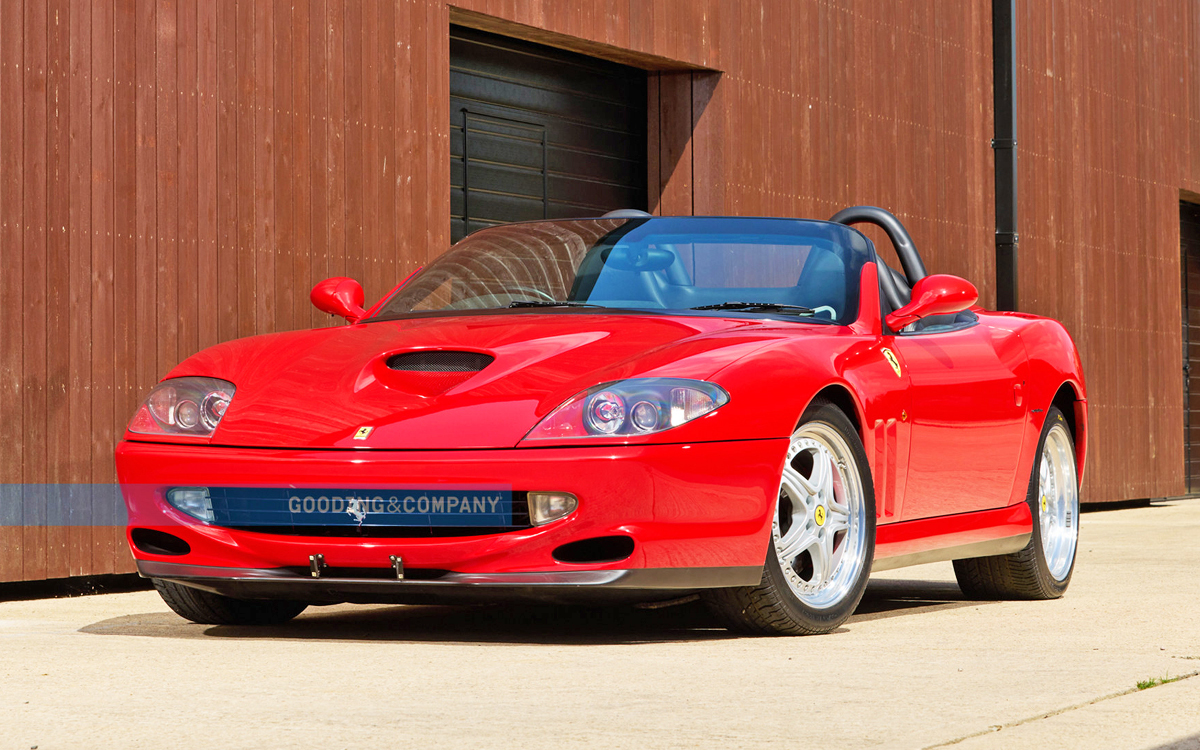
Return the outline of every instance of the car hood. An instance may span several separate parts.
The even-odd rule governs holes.
[[[185,361],[169,376],[201,375],[233,381],[237,394],[212,439],[213,444],[248,447],[395,449],[507,448],[515,446],[549,412],[578,392],[598,384],[630,377],[666,376],[704,379],[771,340],[812,331],[820,326],[704,316],[676,316],[565,311],[551,313],[491,314],[404,319],[241,339],[210,348]],[[478,372],[396,371],[387,364],[396,354],[432,351],[476,352],[495,358]]]

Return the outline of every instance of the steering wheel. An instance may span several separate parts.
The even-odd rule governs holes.
[[[894,247],[904,272],[903,277],[885,264],[880,265],[879,273],[881,286],[889,304],[894,309],[899,309],[911,300],[911,288],[921,279],[926,277],[928,273],[911,237],[901,222],[891,213],[881,208],[869,206],[855,206],[843,209],[830,218],[831,222],[847,225],[866,223],[874,224],[884,230]]]

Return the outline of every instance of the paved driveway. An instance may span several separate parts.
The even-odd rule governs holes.
[[[312,608],[289,626],[265,630],[191,625],[171,614],[152,591],[0,605],[0,748],[60,748],[521,747],[571,748],[731,747],[1060,748],[1200,747],[1200,591],[1200,500],[1085,514],[1077,569],[1071,589],[1060,602],[964,602],[947,563],[894,571],[875,577],[858,614],[839,632],[822,638],[731,638],[693,604],[663,610],[358,606]],[[1163,677],[1183,680],[1139,691],[1136,683]]]

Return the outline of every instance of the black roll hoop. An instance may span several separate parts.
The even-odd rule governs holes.
[[[849,226],[862,223],[868,223],[880,227],[887,235],[892,243],[904,271],[904,278],[899,278],[900,274],[884,264],[879,268],[883,290],[888,302],[894,310],[904,306],[912,298],[909,289],[928,274],[911,236],[900,221],[892,214],[884,209],[872,206],[853,206],[841,210],[831,217],[829,221]],[[902,280],[906,282],[907,288],[902,284]]]

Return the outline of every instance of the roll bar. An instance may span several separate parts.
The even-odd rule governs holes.
[[[928,275],[927,271],[911,237],[901,222],[891,213],[881,208],[870,206],[854,206],[843,209],[830,218],[831,222],[847,225],[866,223],[878,226],[886,233],[893,245],[902,267],[909,288]],[[908,294],[892,275],[892,270],[885,266],[879,270],[884,292],[893,308],[897,309],[907,303]]]

